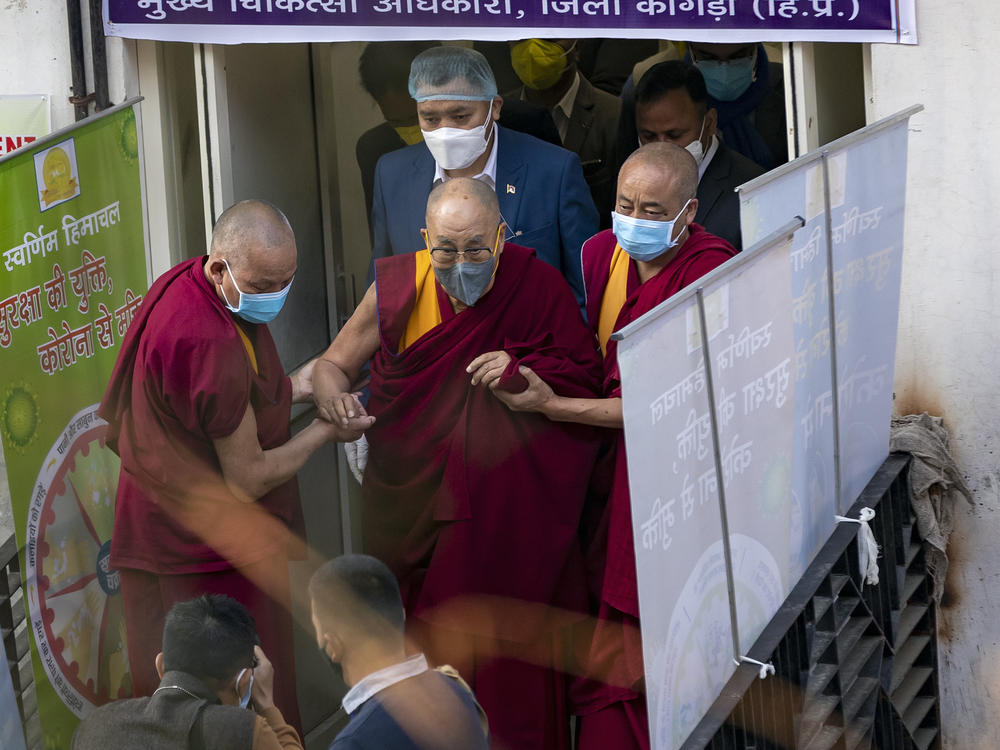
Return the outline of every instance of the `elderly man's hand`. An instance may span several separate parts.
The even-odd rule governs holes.
[[[349,428],[354,420],[368,416],[359,399],[359,394],[346,392],[335,392],[321,398],[318,393],[316,403],[319,415],[325,420],[345,428]]]
[[[545,405],[556,396],[550,386],[528,367],[520,366],[518,370],[528,383],[528,387],[519,393],[514,394],[496,389],[495,385],[491,386],[493,394],[513,411],[544,412]]]
[[[365,414],[361,408],[361,416],[350,417],[344,422],[331,422],[319,417],[313,421],[315,428],[324,432],[327,441],[333,441],[345,443],[349,443],[359,439],[364,433],[369,428],[374,424],[375,418]]]
[[[472,375],[471,384],[475,386],[481,383],[489,387],[494,387],[511,361],[510,355],[503,351],[495,351],[479,355],[467,366],[466,371]]]

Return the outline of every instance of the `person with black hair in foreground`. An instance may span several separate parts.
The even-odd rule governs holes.
[[[489,734],[486,716],[467,685],[450,666],[431,670],[423,654],[407,656],[404,640],[405,616],[398,584],[390,569],[376,558],[353,553],[330,560],[315,572],[309,584],[313,623],[319,649],[350,688],[341,702],[351,721],[334,740],[329,750],[488,750]]]
[[[273,667],[261,649],[254,621],[244,606],[225,595],[205,595],[173,605],[164,624],[162,651],[155,657],[155,667],[162,680],[152,696],[111,702],[93,711],[79,724],[72,741],[72,750],[106,750],[117,747],[140,748],[144,750],[303,750],[298,734],[284,719],[273,701]]]

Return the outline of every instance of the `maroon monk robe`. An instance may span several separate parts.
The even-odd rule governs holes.
[[[600,605],[597,625],[586,661],[589,680],[578,680],[573,689],[574,708],[582,715],[577,750],[649,748],[644,692],[641,684],[644,673],[639,622],[636,571],[624,435],[624,429],[618,433],[616,462],[612,489],[605,516],[604,537],[598,536],[587,555],[603,557],[603,575],[598,585]],[[738,253],[730,244],[693,223],[689,225],[690,235],[672,260],[653,277],[640,284],[636,263],[630,260],[626,298],[613,329],[618,331]],[[611,230],[605,230],[584,243],[582,256],[588,318],[596,332],[616,240]],[[617,358],[617,341],[608,341],[604,367],[604,397],[621,397],[621,381]]]
[[[555,632],[587,608],[582,555],[577,532],[590,474],[602,439],[601,431],[578,425],[554,423],[538,414],[512,412],[483,385],[472,387],[465,367],[480,354],[503,349],[513,358],[499,387],[516,392],[526,387],[517,365],[529,366],[563,394],[592,398],[600,393],[601,362],[594,337],[582,320],[571,291],[557,271],[537,259],[531,250],[507,243],[500,257],[493,288],[470,308],[456,314],[439,284],[436,288],[443,322],[397,354],[415,299],[414,255],[393,256],[376,261],[376,285],[381,345],[373,361],[369,412],[378,419],[366,434],[371,448],[363,484],[365,549],[387,562],[400,580],[410,633],[435,661],[453,663],[472,686],[490,718],[493,746],[521,750],[569,747],[565,681],[552,671]]]
[[[111,564],[121,571],[128,652],[135,695],[150,695],[159,682],[152,663],[161,646],[163,619],[173,603],[203,593],[225,593],[242,602],[254,616],[265,652],[276,667],[275,700],[290,723],[298,725],[287,558],[298,553],[303,526],[296,479],[289,480],[253,503],[240,503],[225,484],[212,440],[233,434],[250,403],[255,411],[260,445],[266,450],[288,441],[291,389],[267,326],[235,321],[203,273],[204,256],[178,264],[154,282],[127,332],[99,413],[109,422],[108,445],[122,457],[111,547]],[[235,326],[241,325],[254,350],[258,373]]]

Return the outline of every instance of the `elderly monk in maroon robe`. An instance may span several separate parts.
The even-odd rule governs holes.
[[[621,382],[613,334],[736,254],[734,247],[692,222],[697,210],[698,169],[690,153],[671,143],[652,143],[633,153],[620,170],[613,226],[585,242],[582,252],[588,318],[605,354],[604,399],[576,398],[525,365],[519,370],[530,386],[518,394],[494,391],[510,408],[541,413],[554,421],[617,428],[618,436],[612,491],[600,529],[588,554],[598,557],[596,568],[602,572],[595,586],[599,606],[598,619],[584,657],[584,679],[574,685],[574,709],[580,716],[577,750],[649,748],[649,735],[642,681],[644,673],[638,617],[638,601],[621,398]]]
[[[493,396],[490,389],[516,393],[527,385],[517,368],[524,363],[573,396],[591,399],[600,393],[601,359],[595,342],[564,279],[528,249],[507,242],[494,190],[479,181],[460,177],[437,185],[428,199],[423,251],[376,260],[376,279],[358,309],[314,368],[314,384],[321,413],[344,423],[361,412],[349,389],[364,364],[372,359],[369,412],[378,419],[366,435],[370,448],[363,480],[365,551],[384,560],[398,577],[407,613],[408,632],[434,662],[454,665],[469,683],[489,716],[493,748],[556,750],[569,747],[567,688],[556,643],[557,635],[586,611],[585,567],[577,533],[590,475],[601,441],[600,431],[578,425],[558,425],[537,414],[514,414]]]
[[[292,438],[289,429],[291,402],[311,399],[310,370],[287,378],[266,323],[278,314],[297,268],[295,236],[280,210],[261,201],[242,201],[224,212],[215,226],[209,255],[182,262],[156,279],[128,330],[99,413],[109,422],[108,444],[122,457],[111,545],[111,565],[120,571],[129,661],[135,695],[150,695],[160,682],[152,664],[161,647],[163,620],[173,604],[206,593],[226,594],[244,604],[254,617],[263,648],[280,667],[275,680],[275,702],[289,722],[298,726],[287,560],[301,551],[302,517],[295,474],[318,447],[334,439],[354,440],[371,419],[354,419],[348,427],[318,419]]]

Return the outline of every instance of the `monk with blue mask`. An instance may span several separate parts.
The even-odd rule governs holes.
[[[532,250],[506,241],[495,191],[478,180],[455,178],[436,186],[428,198],[422,251],[376,260],[375,284],[315,367],[313,378],[320,414],[343,424],[364,414],[350,390],[363,365],[371,359],[370,414],[377,419],[367,433],[369,459],[362,475],[364,550],[385,562],[397,577],[407,613],[407,633],[434,664],[452,664],[471,685],[490,719],[493,750],[560,750],[570,743],[567,684],[558,637],[586,611],[585,571],[578,533],[593,466],[603,441],[599,431],[576,425],[557,425],[536,414],[514,414],[492,395],[497,391],[518,392],[526,386],[517,368],[523,363],[581,398],[599,394],[600,360],[594,338],[584,323],[570,289],[557,271],[537,258]]]
[[[640,636],[638,597],[617,344],[610,336],[736,255],[735,249],[693,221],[697,211],[697,167],[691,153],[672,143],[649,143],[633,153],[620,170],[612,229],[597,234],[584,244],[582,251],[588,318],[605,356],[603,398],[572,398],[527,366],[520,369],[529,386],[517,393],[494,391],[496,397],[514,410],[538,413],[555,422],[595,426],[614,430],[617,444],[609,499],[588,547],[588,569],[599,571],[592,581],[592,600],[598,603],[593,630],[584,632],[580,654],[582,679],[575,682],[571,693],[575,713],[579,715],[576,750],[650,750],[644,688],[643,646]]]
[[[345,427],[318,419],[292,437],[289,426],[291,403],[312,400],[311,366],[288,378],[267,325],[282,309],[298,266],[294,233],[280,209],[262,201],[243,201],[226,210],[215,225],[209,254],[180,263],[153,282],[128,330],[99,412],[109,424],[107,443],[121,458],[111,549],[111,564],[119,572],[134,695],[150,695],[160,681],[152,666],[161,641],[164,618],[173,604],[206,593],[226,594],[242,603],[253,614],[264,648],[284,667],[275,684],[276,701],[291,724],[298,726],[288,560],[303,555],[304,524],[295,475],[314,451],[331,440],[355,440],[371,419]]]

